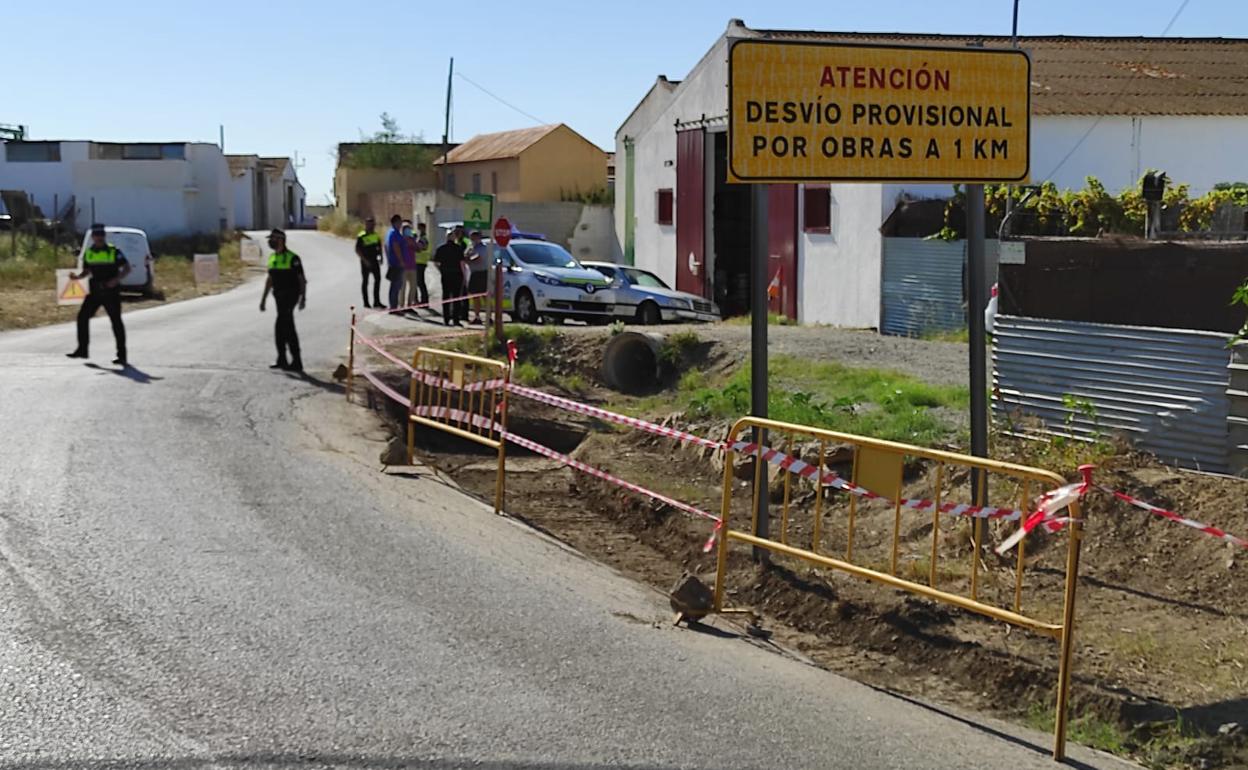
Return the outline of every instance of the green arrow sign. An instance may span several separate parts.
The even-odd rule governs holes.
[[[476,230],[486,231],[492,227],[493,219],[493,203],[494,199],[492,195],[468,193],[463,196],[465,200],[463,222],[464,228],[469,231]]]

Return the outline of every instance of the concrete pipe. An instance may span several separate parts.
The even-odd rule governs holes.
[[[652,391],[661,384],[661,371],[659,354],[663,341],[661,335],[626,331],[612,336],[605,349],[603,364],[603,379],[609,387],[623,393],[638,394]]]

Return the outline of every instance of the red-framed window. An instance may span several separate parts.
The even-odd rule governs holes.
[[[822,234],[831,234],[833,223],[833,206],[830,185],[811,185],[804,185],[803,196],[804,224],[803,230],[807,233]]]
[[[672,225],[674,220],[674,196],[673,189],[669,188],[663,188],[656,191],[656,222],[661,225]]]

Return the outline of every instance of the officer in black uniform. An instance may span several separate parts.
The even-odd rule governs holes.
[[[370,275],[373,280],[372,306],[383,307],[379,297],[380,277],[380,262],[382,254],[382,245],[381,236],[375,230],[375,218],[369,217],[365,222],[365,229],[358,234],[355,245],[355,251],[360,261],[362,280],[363,307],[370,308],[368,289]]]
[[[306,281],[300,258],[287,248],[285,232],[275,228],[269,235],[268,244],[273,251],[268,262],[268,272],[259,311],[264,312],[267,299],[271,290],[277,306],[275,333],[278,359],[270,368],[302,373],[301,353],[294,320],[294,312],[296,304],[301,311],[306,306]]]
[[[116,343],[117,356],[112,363],[127,366],[126,337],[121,314],[120,280],[130,273],[131,268],[123,253],[112,244],[107,242],[105,227],[101,224],[93,224],[91,230],[91,244],[83,253],[83,272],[71,276],[75,281],[90,275],[89,293],[84,300],[77,318],[77,348],[67,357],[87,359],[89,344],[89,322],[101,305],[110,319]]]

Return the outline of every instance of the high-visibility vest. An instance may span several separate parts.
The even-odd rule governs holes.
[[[280,252],[275,252],[270,256],[267,267],[271,270],[291,270],[293,265],[293,260],[296,255],[287,249]]]
[[[114,245],[110,243],[103,249],[88,248],[84,253],[84,264],[114,264],[117,260],[117,249]]]
[[[416,238],[418,242],[421,237],[425,238],[425,249],[417,250],[415,254],[417,264],[428,264],[431,259],[433,251],[433,246],[427,235],[423,236],[417,234]]]
[[[376,245],[380,245],[381,241],[381,235],[375,232],[371,233],[361,230],[357,237],[362,241],[363,245],[369,246]]]

